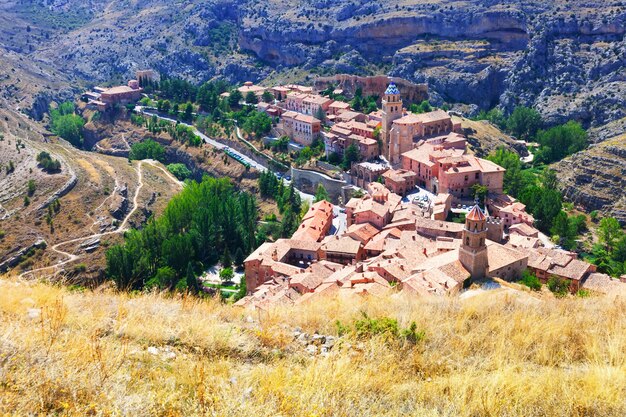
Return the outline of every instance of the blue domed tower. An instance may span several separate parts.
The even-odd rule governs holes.
[[[383,155],[390,161],[396,158],[392,155],[390,155],[390,139],[393,122],[401,117],[403,113],[403,103],[401,97],[400,92],[395,83],[391,81],[383,96],[382,103],[382,117],[381,138],[383,145]]]

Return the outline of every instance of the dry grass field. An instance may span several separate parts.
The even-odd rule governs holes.
[[[624,301],[603,298],[538,300],[512,291],[493,291],[467,299],[409,299],[393,296],[387,299],[330,299],[324,303],[259,313],[244,311],[216,301],[154,294],[130,295],[103,289],[92,292],[73,292],[64,287],[21,281],[7,276],[0,281],[0,415],[259,416],[545,416],[624,415],[626,383],[626,321]],[[355,332],[355,324],[364,314],[379,324],[385,316],[397,320],[400,328],[408,328],[413,320],[425,336],[415,344],[390,332]],[[294,329],[338,337],[337,319],[347,329],[327,355],[311,355],[294,337]]]

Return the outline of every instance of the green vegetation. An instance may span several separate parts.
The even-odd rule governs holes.
[[[234,272],[232,268],[233,267],[226,267],[221,270],[219,274],[220,280],[224,283],[231,282],[234,277]]]
[[[626,274],[626,234],[622,229],[619,223],[615,218],[609,217],[601,219],[597,230],[600,243],[592,247],[592,253],[584,256],[586,261],[593,263],[598,266],[598,271],[616,277]]]
[[[129,160],[136,160],[151,159],[163,162],[165,161],[165,150],[163,146],[153,140],[149,139],[142,142],[138,142],[133,144],[129,153]]]
[[[251,91],[250,91],[246,94],[245,101],[248,104],[256,104],[258,103],[258,99],[255,93]]]
[[[330,196],[324,186],[320,183],[317,188],[316,191],[315,198],[315,202],[319,202],[325,200],[331,202]]]
[[[39,165],[42,169],[48,173],[52,173],[60,171],[61,165],[58,160],[53,160],[48,152],[42,151],[37,155],[36,159]]]
[[[567,156],[582,150],[586,148],[588,143],[588,136],[586,132],[579,123],[571,121],[563,125],[554,127],[544,131],[539,131],[535,140],[541,145],[535,156],[536,163],[546,163],[546,164],[560,160]]]
[[[119,289],[141,289],[147,286],[168,289],[182,288],[187,289],[187,274],[190,268],[194,271],[217,263],[226,251],[235,252],[239,247],[246,254],[251,252],[256,246],[256,204],[253,196],[247,193],[236,191],[227,179],[216,179],[205,177],[201,183],[190,182],[186,188],[169,202],[162,216],[149,221],[142,230],[132,230],[126,233],[124,244],[112,246],[106,253],[107,265],[107,276],[115,281]]]
[[[182,124],[178,124],[174,125],[170,124],[168,128],[168,132],[173,139],[190,146],[198,147],[202,145],[203,141],[195,132],[194,128]]]
[[[174,164],[169,164],[167,167],[168,171],[170,171],[177,178],[182,181],[187,179],[191,177],[192,173],[187,167],[185,164],[180,163],[176,163]]]
[[[271,143],[270,143],[269,147],[275,152],[279,153],[280,152],[287,152],[290,139],[288,136],[282,136],[277,140]]]
[[[565,211],[561,211],[554,219],[551,231],[554,241],[569,250],[574,250],[577,248],[577,244],[576,240],[580,234],[587,230],[586,220],[586,216],[582,214],[575,216],[569,216]]]
[[[522,278],[520,279],[519,283],[526,286],[532,290],[537,291],[541,290],[542,285],[538,278],[527,270],[524,270],[522,274]]]
[[[66,140],[76,147],[82,146],[83,136],[83,129],[85,122],[83,118],[75,113],[75,108],[73,102],[64,102],[56,109],[50,108],[49,112],[51,121],[50,124],[51,131],[55,134]]]
[[[353,163],[360,161],[361,157],[359,147],[354,144],[352,144],[346,148],[344,152],[343,160],[341,165],[344,170],[349,170]]]
[[[260,137],[269,133],[272,127],[272,120],[266,113],[253,110],[249,106],[247,112],[239,112],[233,117],[239,122],[242,129],[246,133],[255,135],[256,137]]]
[[[369,317],[364,311],[362,314],[363,318],[355,320],[352,325],[343,325],[340,321],[336,321],[336,325],[337,331],[340,336],[350,334],[361,340],[368,340],[374,338],[381,338],[386,344],[399,343],[404,343],[415,344],[421,341],[425,338],[425,332],[421,331],[417,331],[417,326],[415,322],[411,322],[408,328],[402,329],[397,320],[388,317],[374,318]]]
[[[518,139],[529,141],[533,140],[543,123],[539,112],[534,109],[522,106],[516,107],[508,119],[506,123],[507,130]]]
[[[295,189],[292,182],[288,187],[271,172],[268,171],[261,174],[259,178],[259,189],[260,193],[263,198],[271,198],[276,201],[280,212],[283,215],[280,228],[280,237],[290,237],[297,229],[299,225],[302,207],[302,202],[299,194]],[[258,239],[260,243],[264,242],[268,236],[259,235]]]
[[[540,176],[536,175],[530,170],[524,170],[517,154],[500,147],[494,154],[490,155],[488,159],[507,169],[504,178],[504,191],[519,200],[527,206],[527,211],[535,217],[537,227],[545,233],[549,233],[556,217],[562,211],[562,197],[557,187],[556,175],[554,171],[546,168],[542,171]]]
[[[423,100],[420,104],[416,104],[414,103],[409,106],[409,110],[410,112],[418,114],[425,113],[433,111],[433,107],[430,104],[428,100]]]
[[[556,276],[551,276],[547,282],[547,286],[550,291],[554,293],[557,298],[561,298],[566,296],[569,292],[570,285],[570,281],[566,279],[562,279]]]
[[[541,130],[543,124],[540,114],[534,109],[522,106],[516,108],[508,118],[498,109],[493,109],[487,112],[481,111],[475,120],[487,120],[516,137],[529,142],[536,141],[540,146],[536,153],[534,161],[535,164],[546,164],[558,161],[567,156],[586,148],[588,143],[588,137],[587,133],[578,122],[570,121],[563,125],[556,126],[545,130]]]
[[[377,100],[378,102],[378,96],[373,96],[363,97],[362,90],[360,87],[356,89],[353,100],[350,102],[351,108],[358,112],[362,112],[368,114],[374,112],[378,109]],[[337,100],[339,98],[334,98]]]
[[[35,181],[31,179],[32,180],[29,180],[27,184],[27,188],[28,196],[32,196],[35,193],[36,189],[36,185]]]

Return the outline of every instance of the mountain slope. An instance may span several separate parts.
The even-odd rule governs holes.
[[[482,0],[466,1],[439,0],[429,3],[413,0],[331,2],[327,0],[251,1],[224,0],[167,2],[163,0],[84,2],[76,0],[54,0],[45,8],[39,0],[27,0],[3,6],[6,12],[18,16],[17,32],[26,37],[24,25],[31,21],[31,50],[19,46],[18,37],[0,39],[5,44],[17,48],[32,60],[46,62],[78,79],[99,81],[124,80],[137,68],[154,67],[166,73],[183,76],[200,81],[219,75],[234,81],[263,79],[273,71],[281,72],[289,67],[298,66],[312,73],[357,73],[383,71],[417,82],[429,82],[434,102],[469,103],[485,108],[500,104],[509,109],[518,104],[535,105],[552,123],[574,118],[590,125],[599,125],[625,116],[626,8],[622,2],[559,1],[555,2]],[[74,18],[44,36],[34,36],[49,29],[44,24],[54,18],[67,17],[67,10],[72,10]],[[42,21],[42,7],[48,18]]]

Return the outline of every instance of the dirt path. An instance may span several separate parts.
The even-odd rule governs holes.
[[[152,160],[144,160],[143,162],[147,163],[160,170],[173,182],[182,188],[183,188],[185,184],[181,181],[176,178],[173,174],[166,169],[163,168],[158,161]]]
[[[143,161],[139,161],[136,170],[138,178],[137,184],[138,184],[133,197],[133,207],[124,219],[121,225],[116,230],[102,233],[98,233],[58,243],[51,247],[51,250],[62,256],[67,257],[68,258],[55,264],[50,266],[27,271],[19,275],[19,278],[23,278],[36,273],[51,270],[55,270],[53,276],[60,272],[60,268],[64,265],[78,260],[81,256],[66,252],[59,249],[62,246],[86,241],[90,239],[99,238],[110,235],[122,233],[128,230],[127,225],[129,220],[138,208],[138,199],[140,192],[143,187],[143,180],[142,169]]]

